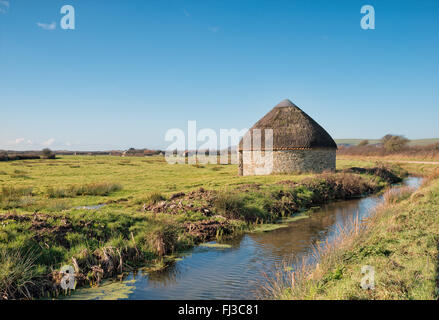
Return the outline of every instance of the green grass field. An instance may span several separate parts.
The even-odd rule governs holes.
[[[259,183],[265,185],[287,180],[298,181],[312,175],[285,175],[253,176],[241,177],[237,175],[237,165],[168,165],[163,157],[135,157],[127,158],[104,156],[64,156],[54,160],[27,160],[11,162],[0,162],[0,186],[8,186],[31,187],[34,195],[43,199],[49,204],[54,199],[45,199],[45,193],[47,189],[92,183],[108,182],[122,185],[123,189],[104,197],[94,196],[86,196],[68,199],[67,204],[72,207],[78,206],[93,205],[123,198],[142,199],[154,192],[158,192],[168,195],[178,192],[187,192],[201,187],[214,190],[235,188],[241,185]],[[337,162],[337,169],[342,169],[353,166],[367,167],[374,166],[374,161],[341,160]],[[120,205],[116,207],[126,207]]]
[[[54,160],[26,160],[0,163],[0,295],[9,298],[35,297],[53,290],[53,284],[59,285],[60,279],[59,268],[65,264],[75,265],[78,284],[99,283],[102,278],[111,277],[139,267],[161,268],[183,251],[204,241],[219,240],[253,230],[267,230],[273,227],[268,225],[283,217],[294,215],[312,206],[338,199],[347,199],[378,191],[391,183],[386,176],[403,174],[397,167],[387,170],[364,174],[340,172],[336,174],[316,175],[280,175],[241,177],[237,175],[237,165],[168,165],[163,157],[127,158],[104,156],[65,156]],[[377,165],[370,161],[344,160],[336,162],[338,171],[353,167],[372,167]],[[94,206],[102,204],[106,206],[87,209],[83,206]]]
[[[204,165],[199,167],[190,165],[168,165],[163,157],[147,157],[143,158],[137,157],[126,158],[105,156],[65,156],[55,160],[28,160],[12,162],[0,162],[0,185],[13,184],[23,187],[33,187],[36,194],[41,196],[48,187],[60,187],[75,184],[102,182],[120,183],[124,189],[105,198],[99,197],[84,197],[72,199],[71,206],[96,204],[105,201],[128,197],[136,199],[145,197],[152,192],[160,192],[167,195],[177,192],[186,192],[201,187],[208,189],[232,188],[242,184],[255,183],[269,184],[288,179],[298,180],[305,176],[277,176],[241,177],[237,176],[237,165]]]

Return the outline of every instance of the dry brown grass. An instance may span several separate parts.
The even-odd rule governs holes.
[[[383,197],[384,201],[382,205],[380,206],[386,206],[396,204],[396,203],[402,201],[400,200],[406,199],[414,192],[414,188],[406,186],[399,188],[395,189],[391,189],[384,193]]]
[[[422,187],[425,187],[431,184],[432,181],[435,180],[439,179],[439,168],[437,168],[433,170],[423,181]]]
[[[373,157],[399,159],[414,159],[435,161],[439,160],[439,144],[433,144],[426,146],[406,146],[398,151],[391,151],[381,146],[368,145],[362,146],[358,146],[340,147],[337,152],[337,155],[345,156],[368,157]]]

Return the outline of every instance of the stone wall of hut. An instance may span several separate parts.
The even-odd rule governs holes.
[[[282,173],[296,173],[311,172],[320,173],[324,171],[335,171],[336,165],[336,149],[299,149],[297,150],[273,151],[272,152],[256,151],[240,151],[239,158],[239,174],[244,176],[249,175],[264,175]]]

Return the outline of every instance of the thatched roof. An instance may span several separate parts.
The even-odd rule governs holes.
[[[337,149],[337,145],[330,135],[315,121],[298,107],[289,100],[283,100],[253,126],[248,133],[253,132],[252,129],[261,129],[262,142],[262,150],[264,150],[264,142],[265,140],[264,129],[273,129],[273,150],[288,150],[303,149],[326,148]],[[243,148],[243,139],[239,145],[239,150],[250,150],[250,148]]]

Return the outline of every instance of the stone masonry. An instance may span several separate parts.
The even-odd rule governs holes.
[[[298,173],[311,172],[320,173],[324,171],[335,171],[336,165],[336,149],[317,148],[315,149],[306,149],[270,151],[241,151],[240,153],[239,166],[240,174],[245,175],[261,175],[285,173]]]

